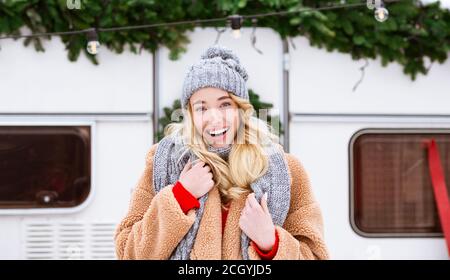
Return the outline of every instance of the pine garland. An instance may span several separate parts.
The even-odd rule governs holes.
[[[440,8],[439,1],[425,6],[414,0],[404,0],[396,3],[385,2],[391,16],[385,23],[379,23],[374,19],[373,12],[365,7],[295,13],[278,17],[266,17],[258,19],[258,26],[271,28],[280,34],[282,39],[298,36],[304,36],[309,39],[311,45],[333,51],[337,51],[350,54],[354,60],[380,57],[383,65],[395,62],[403,66],[404,73],[415,79],[418,74],[427,74],[429,67],[428,61],[443,63],[447,58],[450,47],[450,11]],[[26,27],[33,32],[58,32],[72,30],[81,30],[93,27],[103,28],[185,20],[220,18],[235,14],[245,15],[275,11],[293,10],[303,7],[321,7],[331,3],[359,3],[361,0],[237,0],[123,0],[119,1],[105,0],[81,0],[81,9],[69,9],[66,0],[0,0],[0,35],[20,34],[20,28]],[[154,51],[160,46],[166,46],[170,51],[169,58],[175,60],[186,51],[189,41],[185,33],[194,29],[195,25],[167,26],[150,29],[99,33],[102,46],[121,54],[127,47],[136,54],[142,50]],[[69,59],[74,62],[83,51],[93,63],[98,63],[96,57],[88,54],[86,50],[86,37],[81,35],[65,35],[60,37],[66,47]],[[33,44],[37,51],[44,51],[42,42],[43,38],[30,38],[24,41],[25,45]],[[243,25],[251,27],[252,23],[247,20]],[[224,26],[225,23],[207,26]]]

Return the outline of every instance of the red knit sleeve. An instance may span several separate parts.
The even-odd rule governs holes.
[[[277,252],[279,243],[279,239],[277,231],[275,229],[275,242],[271,250],[267,252],[266,251],[262,251],[252,240],[251,243],[252,245],[255,250],[261,258],[263,260],[272,260],[275,256]]]
[[[193,208],[198,208],[201,206],[200,205],[197,199],[187,190],[184,187],[179,181],[177,181],[172,190],[175,197],[184,213],[187,214],[187,212]]]

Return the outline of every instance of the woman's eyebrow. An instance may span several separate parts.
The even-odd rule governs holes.
[[[216,100],[219,101],[226,99],[232,99],[228,96],[224,96],[220,97]]]
[[[200,103],[204,104],[202,103],[206,103],[206,102],[202,100],[199,100],[195,102],[191,105],[196,105],[196,104]]]

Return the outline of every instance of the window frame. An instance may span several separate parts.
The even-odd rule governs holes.
[[[18,208],[4,209],[0,209],[0,216],[23,215],[67,214],[71,214],[80,212],[90,205],[96,193],[96,154],[96,121],[19,121],[0,121],[0,126],[72,126],[88,126],[90,130],[90,174],[91,172],[90,181],[90,189],[87,198],[80,204],[74,207],[54,208],[34,208],[22,209]]]
[[[357,226],[355,219],[355,202],[354,204],[355,197],[354,172],[354,164],[353,160],[354,156],[354,145],[356,140],[361,136],[367,134],[433,134],[450,134],[450,128],[362,128],[354,133],[351,137],[348,145],[349,183],[349,219],[352,230],[361,237],[372,238],[439,238],[444,236],[443,233],[370,233],[364,231]]]

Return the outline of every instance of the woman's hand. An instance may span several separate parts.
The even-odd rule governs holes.
[[[190,159],[181,172],[179,180],[183,187],[191,193],[197,199],[209,192],[214,186],[213,175],[211,171],[209,166],[204,163],[206,162],[200,161],[193,166]]]
[[[241,229],[261,250],[265,251],[269,251],[272,249],[275,242],[275,227],[268,209],[267,202],[267,193],[263,195],[261,202],[261,206],[257,201],[254,192],[248,195],[245,205],[242,211],[239,223]]]

